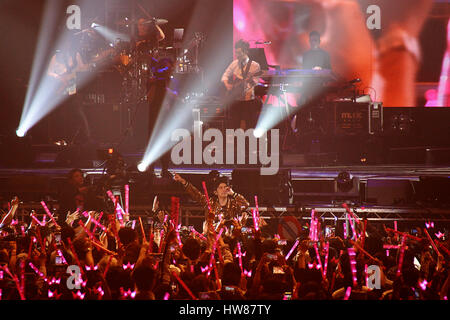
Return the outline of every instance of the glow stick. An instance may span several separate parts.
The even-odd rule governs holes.
[[[205,181],[202,181],[202,185],[206,199],[208,208],[211,213],[211,211],[210,200],[208,195],[208,191],[207,190]]]
[[[361,243],[361,247],[364,248],[364,246],[366,235],[366,231],[368,220],[364,220],[363,233],[362,232]]]
[[[108,189],[107,194],[110,199],[114,204],[117,215],[119,220],[121,224],[122,227],[123,225],[122,213],[126,214],[125,213],[119,203],[118,199],[114,197],[113,193],[109,190]]]
[[[193,227],[192,227],[191,231],[200,238],[205,241],[207,240],[205,236],[204,236],[200,233]]]
[[[323,278],[325,278],[324,273],[322,267],[321,260],[318,248],[317,243],[314,243],[314,247],[316,254],[317,261],[318,263],[319,269],[321,269],[321,273]]]
[[[17,277],[12,275],[7,266],[5,265],[3,268],[13,280],[14,281],[18,291],[21,298],[21,300],[26,300],[20,285],[19,281]]]
[[[94,234],[98,225],[102,230],[102,231],[106,232],[106,228],[101,224],[100,223],[103,213],[104,212],[101,212],[98,218],[98,222],[97,220],[95,220],[92,216],[91,221],[93,221],[95,225],[93,231],[92,231]]]
[[[352,219],[350,218],[349,220],[353,235],[354,240],[356,240],[358,235],[357,235],[355,227]]]
[[[117,217],[120,223],[120,226],[123,227],[124,225],[123,221],[122,208],[120,206],[119,202],[119,198],[117,195],[115,202],[114,201],[115,206],[115,210],[117,215]]]
[[[368,286],[368,267],[366,263],[365,265],[365,284],[367,288]]]
[[[58,255],[62,258],[64,264],[68,264],[62,253],[62,252],[59,248],[57,251]]]
[[[343,224],[344,239],[348,238],[347,237],[347,225],[345,220],[343,223]]]
[[[181,239],[179,232],[179,230],[181,226],[182,225],[178,225],[177,229],[176,230],[176,234],[178,243],[180,247],[181,249],[183,245]]]
[[[381,264],[381,261],[378,259],[374,257],[365,250],[355,242],[353,241],[349,242],[352,244],[360,251],[368,257],[374,261],[380,264]]]
[[[167,291],[164,296],[163,300],[169,300],[170,296],[170,295]]]
[[[38,239],[41,246],[41,253],[42,251],[45,255],[46,253],[46,248],[44,243],[43,243],[39,228],[36,228],[36,234]]]
[[[438,242],[437,244],[438,244],[440,248],[444,250],[447,254],[448,255],[450,256],[450,251],[442,244]]]
[[[360,222],[359,220],[349,207],[348,207],[346,203],[343,203],[342,205],[346,210],[351,217],[359,224]]]
[[[295,249],[298,245],[299,243],[299,239],[297,239],[292,247],[286,256],[285,259],[287,261]]]
[[[215,240],[211,254],[210,263],[210,269],[212,268],[214,257],[215,249],[216,251],[218,241],[220,238],[224,229],[225,228],[221,228],[218,235]]]
[[[23,237],[25,237],[25,232],[23,224],[21,227],[21,232]]]
[[[326,245],[326,253],[324,267],[324,275],[326,278],[327,272],[328,261],[329,253],[329,242],[327,242]]]
[[[140,226],[143,238],[143,241],[146,242],[147,240],[146,241],[146,236],[144,230],[142,220],[140,216],[139,217]]]
[[[71,241],[70,237],[68,238],[67,239],[67,240],[69,244],[71,250],[77,264],[80,268],[82,275],[84,275],[84,270],[81,266],[81,264],[79,260],[75,250]]]
[[[160,242],[158,252],[160,253],[162,249],[163,241],[164,243],[163,239],[164,233],[164,229],[161,229],[160,234]]]
[[[239,265],[241,269],[241,273],[243,273],[242,257],[241,247],[240,242],[237,242],[238,255],[239,261]]]
[[[401,247],[401,245],[385,245],[387,244],[383,245],[383,248],[386,249],[400,249]],[[408,249],[408,246],[405,246],[405,249]]]
[[[400,252],[399,261],[397,272],[397,276],[399,276],[401,273],[401,269],[402,269],[404,254],[405,248],[404,244],[405,246],[406,237],[404,236],[403,235],[402,240]]]
[[[438,249],[436,245],[426,229],[423,229],[429,240],[430,241],[433,248],[439,257],[440,255],[441,257],[441,254]]]
[[[351,294],[351,289],[352,291],[351,287],[348,287],[346,290],[346,291],[345,295],[344,300],[348,300]]]
[[[350,260],[350,265],[352,273],[353,286],[356,287],[357,285],[357,276],[356,265],[355,256],[356,254],[354,248],[347,248]]]
[[[99,249],[111,255],[116,255],[118,254],[114,252],[107,249],[103,247],[104,246],[100,244],[95,241],[93,241],[92,244],[96,246]]]
[[[256,210],[254,209],[252,209],[252,213],[254,224],[255,230],[258,231],[259,229],[258,220],[257,222],[256,214]]]
[[[129,185],[125,185],[124,189],[125,191],[125,212],[128,216],[129,212]]]
[[[108,262],[103,273],[103,278],[106,278],[107,272],[109,269],[113,256],[111,255],[108,260]]]
[[[56,227],[60,227],[53,217],[50,211],[44,201],[41,201],[41,205],[42,205],[47,214],[55,225]]]
[[[26,296],[25,291],[25,264],[24,260],[21,260],[20,263],[20,283],[22,294],[24,297]]]
[[[180,278],[176,273],[177,272],[172,272],[172,274],[183,287],[186,291],[191,297],[194,300],[198,300],[192,292],[184,282]]]
[[[396,230],[390,228],[386,228],[386,231],[395,233],[400,235],[405,236],[409,238],[417,241],[421,241],[425,239],[417,237],[416,237],[407,233],[402,232],[398,231],[394,231]]]
[[[33,220],[41,226],[45,226],[45,223],[40,222],[34,215],[33,213],[31,216]]]
[[[260,215],[258,203],[258,199],[256,195],[254,196],[255,200],[256,214],[257,216],[258,222],[259,224],[260,216]]]

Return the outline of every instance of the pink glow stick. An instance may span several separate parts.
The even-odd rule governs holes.
[[[348,238],[347,237],[347,225],[345,221],[344,220],[343,225],[344,239]]]
[[[356,216],[350,209],[347,205],[348,204],[344,203],[342,205],[346,210],[351,217],[359,224],[360,222],[358,218]]]
[[[206,198],[207,204],[209,211],[211,211],[210,200],[208,195],[208,191],[207,190],[205,181],[202,181],[202,184],[204,192]]]
[[[177,272],[172,272],[172,274],[183,287],[186,291],[191,297],[194,300],[198,300],[192,292],[184,282],[180,278],[176,273]]]
[[[90,217],[90,221],[91,221],[95,224],[93,232],[94,233],[97,226],[101,228],[102,230],[106,232],[107,228],[100,223],[94,218],[89,216],[88,212],[84,211],[82,214],[87,218]],[[102,211],[99,217],[99,221],[101,218],[103,213]]]
[[[260,215],[258,203],[258,199],[257,195],[254,196],[255,199],[255,203],[257,218],[259,222]]]
[[[255,230],[258,231],[259,229],[259,227],[256,215],[256,210],[254,209],[252,209],[252,213],[254,224]]]
[[[239,261],[239,265],[241,269],[241,273],[243,273],[242,257],[241,247],[240,242],[237,242],[238,255]]]
[[[220,238],[224,229],[225,228],[221,228],[215,240],[211,254],[210,263],[209,265],[211,270],[213,265],[214,255],[215,252],[217,248],[218,241]]]
[[[353,286],[356,287],[357,285],[357,278],[356,263],[355,258],[356,254],[354,248],[348,248],[348,252],[350,260],[350,265],[352,273]]]
[[[44,201],[41,201],[41,205],[42,205],[47,214],[55,225],[56,227],[60,227],[55,220],[52,215]]]
[[[299,239],[297,239],[292,247],[286,256],[285,258],[286,262],[294,251],[296,247],[297,247],[299,243]]]
[[[397,276],[399,276],[401,273],[403,262],[405,248],[405,244],[406,238],[407,237],[403,236],[402,239],[400,252],[399,261],[397,272]]]
[[[125,214],[125,213],[121,206],[120,205],[118,199],[114,197],[113,193],[109,190],[108,189],[107,194],[110,199],[114,204],[117,215],[118,218],[121,224],[121,226],[123,226],[123,222],[122,213]]]
[[[329,242],[327,242],[326,245],[326,253],[324,265],[324,275],[326,278],[327,272],[328,261],[329,253]]]
[[[40,222],[34,215],[33,213],[31,216],[34,221],[41,226],[45,226],[45,223]]]
[[[119,197],[117,196],[114,203],[115,205],[115,209],[117,217],[120,223],[120,226],[123,227],[124,225],[123,220],[122,209],[119,203]]]
[[[15,275],[13,276],[9,270],[7,266],[2,267],[13,280],[14,281],[21,298],[21,300],[26,300],[20,284],[18,279]]]
[[[125,212],[128,216],[129,212],[129,185],[125,185],[124,189],[125,191]]]
[[[440,255],[441,257],[441,254],[438,249],[435,243],[431,237],[426,229],[423,229],[429,241],[430,241],[433,248],[439,257]]]
[[[402,232],[398,231],[394,231],[396,230],[390,228],[386,228],[386,231],[389,232],[393,232],[397,234],[405,236],[416,241],[420,241],[424,240],[424,239],[417,237],[414,236],[407,233]]]
[[[163,300],[169,300],[170,296],[170,295],[167,291],[164,296]]]
[[[318,248],[317,243],[314,243],[314,247],[316,254],[317,261],[319,268],[321,271],[322,276],[325,280],[325,278],[322,266],[320,255]]]
[[[203,236],[203,234],[199,233],[196,229],[192,227],[192,229],[191,229],[193,233],[203,240],[205,241],[207,240],[206,237]]]
[[[344,300],[349,300],[349,298],[351,294],[351,289],[352,291],[351,287],[348,287],[346,290],[346,291],[345,295]]]
[[[368,266],[369,265],[365,264],[365,282],[367,288],[368,286]]]

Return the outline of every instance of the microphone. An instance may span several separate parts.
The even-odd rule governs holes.
[[[271,44],[271,41],[256,41],[255,44],[263,44],[267,45]]]

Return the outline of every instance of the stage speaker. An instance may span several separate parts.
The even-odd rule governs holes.
[[[406,205],[413,204],[414,200],[414,190],[413,185],[411,181],[405,179],[401,180],[379,179],[367,179],[367,182],[365,190],[365,201],[368,203],[373,203],[377,205],[384,205],[388,206],[395,205]]]
[[[417,198],[419,201],[427,203],[437,207],[450,205],[450,198],[449,194],[450,186],[450,177],[421,176],[418,184],[417,185]]]
[[[251,206],[255,205],[254,195],[258,195],[258,200],[260,205],[288,205],[293,203],[293,191],[291,179],[291,171],[287,169],[280,170],[276,175],[261,175],[259,167],[258,169],[235,169],[232,173],[232,182],[233,190],[241,194],[249,201]]]

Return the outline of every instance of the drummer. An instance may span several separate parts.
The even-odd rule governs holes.
[[[159,27],[153,19],[139,18],[137,25],[137,35],[135,39],[135,42],[137,50],[142,52],[158,48],[158,42],[163,40],[165,37],[165,35],[161,28]]]

